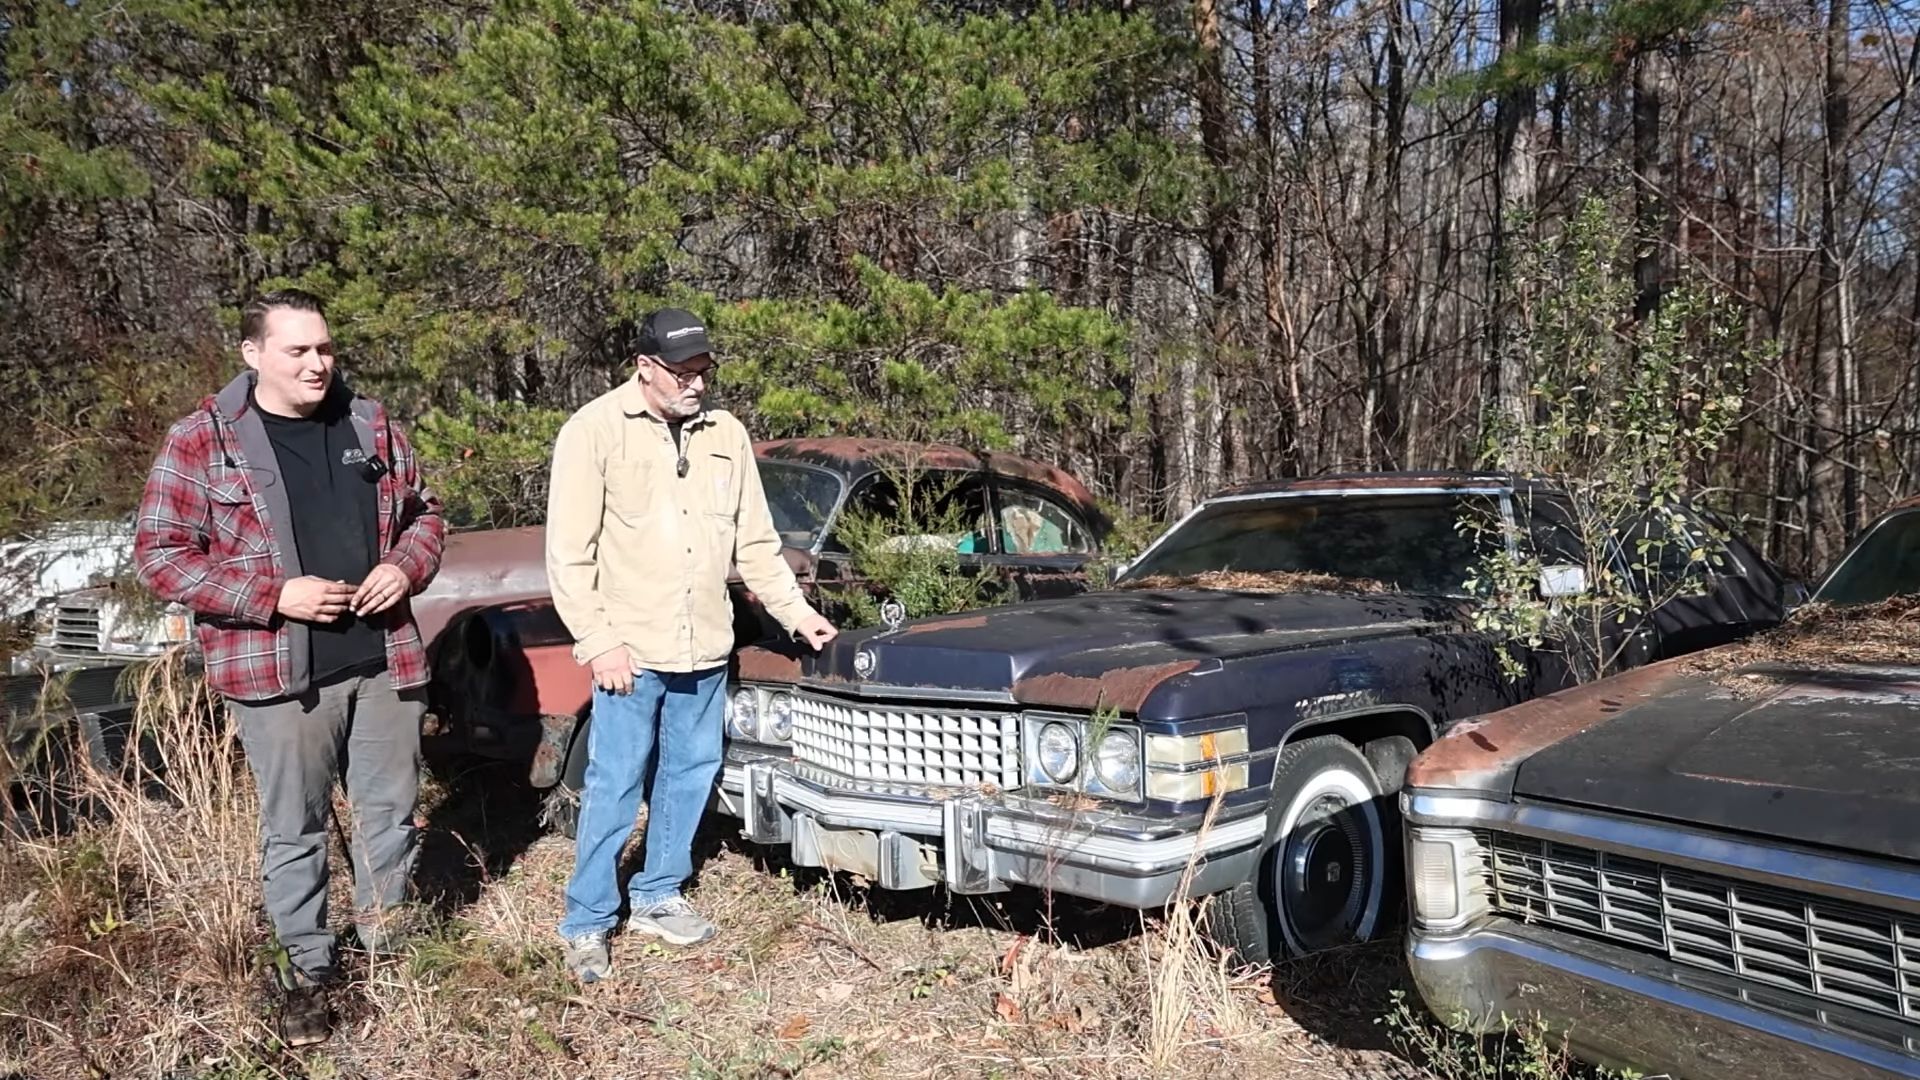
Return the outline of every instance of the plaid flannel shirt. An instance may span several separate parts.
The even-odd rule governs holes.
[[[250,417],[250,372],[172,426],[147,479],[136,522],[135,565],[141,583],[163,599],[183,603],[195,613],[196,635],[211,688],[234,700],[255,701],[298,695],[308,689],[307,629],[277,613],[282,586],[301,571],[290,564],[293,545],[275,534],[267,489],[278,482],[278,467],[262,433],[251,439],[239,435],[244,420],[259,428],[258,417]],[[395,689],[419,687],[430,678],[426,651],[409,599],[424,589],[438,571],[446,531],[438,499],[421,484],[412,448],[378,403],[356,396],[351,407],[360,424],[370,429],[375,455],[390,465],[377,484],[379,561],[400,568],[409,583],[409,596],[387,612],[386,648],[389,674]],[[251,441],[256,457],[268,459],[250,463],[242,448]]]

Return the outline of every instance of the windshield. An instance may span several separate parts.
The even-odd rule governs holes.
[[[1462,595],[1478,554],[1478,543],[1457,528],[1464,515],[1492,509],[1485,496],[1423,495],[1294,496],[1242,501],[1222,501],[1207,506],[1169,533],[1123,576],[1121,583],[1159,577],[1181,578],[1222,571],[1256,574],[1312,574],[1379,583],[1404,592],[1434,595]]]
[[[784,546],[811,550],[840,499],[842,482],[836,473],[813,467],[761,459],[758,463],[762,483],[776,529]]]
[[[1920,509],[1893,516],[1864,536],[1834,570],[1813,599],[1836,604],[1861,604],[1878,602],[1897,595],[1920,593]]]

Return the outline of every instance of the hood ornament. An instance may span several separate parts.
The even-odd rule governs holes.
[[[907,614],[904,605],[896,599],[888,599],[881,604],[879,611],[880,620],[886,628],[871,639],[875,642],[898,632],[906,620]],[[858,678],[867,679],[873,676],[878,666],[878,656],[870,644],[857,649],[853,659],[854,672]]]

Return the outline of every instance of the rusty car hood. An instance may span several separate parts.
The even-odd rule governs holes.
[[[1022,705],[1080,710],[1110,707],[1129,713],[1141,712],[1154,691],[1176,679],[1203,677],[1234,657],[1430,631],[1455,624],[1461,609],[1451,601],[1400,595],[1256,594],[1199,590],[1141,590],[1096,593],[929,619],[891,633],[847,635],[805,666],[814,684],[865,684],[910,690],[923,688],[962,693],[1007,694]]]
[[[1659,692],[1630,702],[1617,692],[1612,714],[1534,752],[1518,764],[1513,791],[1519,797],[1568,803],[1889,858],[1920,861],[1920,832],[1910,825],[1920,813],[1920,668],[1771,666],[1711,674],[1665,675]]]

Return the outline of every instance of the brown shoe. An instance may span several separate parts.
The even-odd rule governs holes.
[[[288,1047],[300,1047],[326,1042],[332,1032],[332,1015],[326,990],[323,986],[308,984],[286,989],[278,1024],[280,1040]]]

